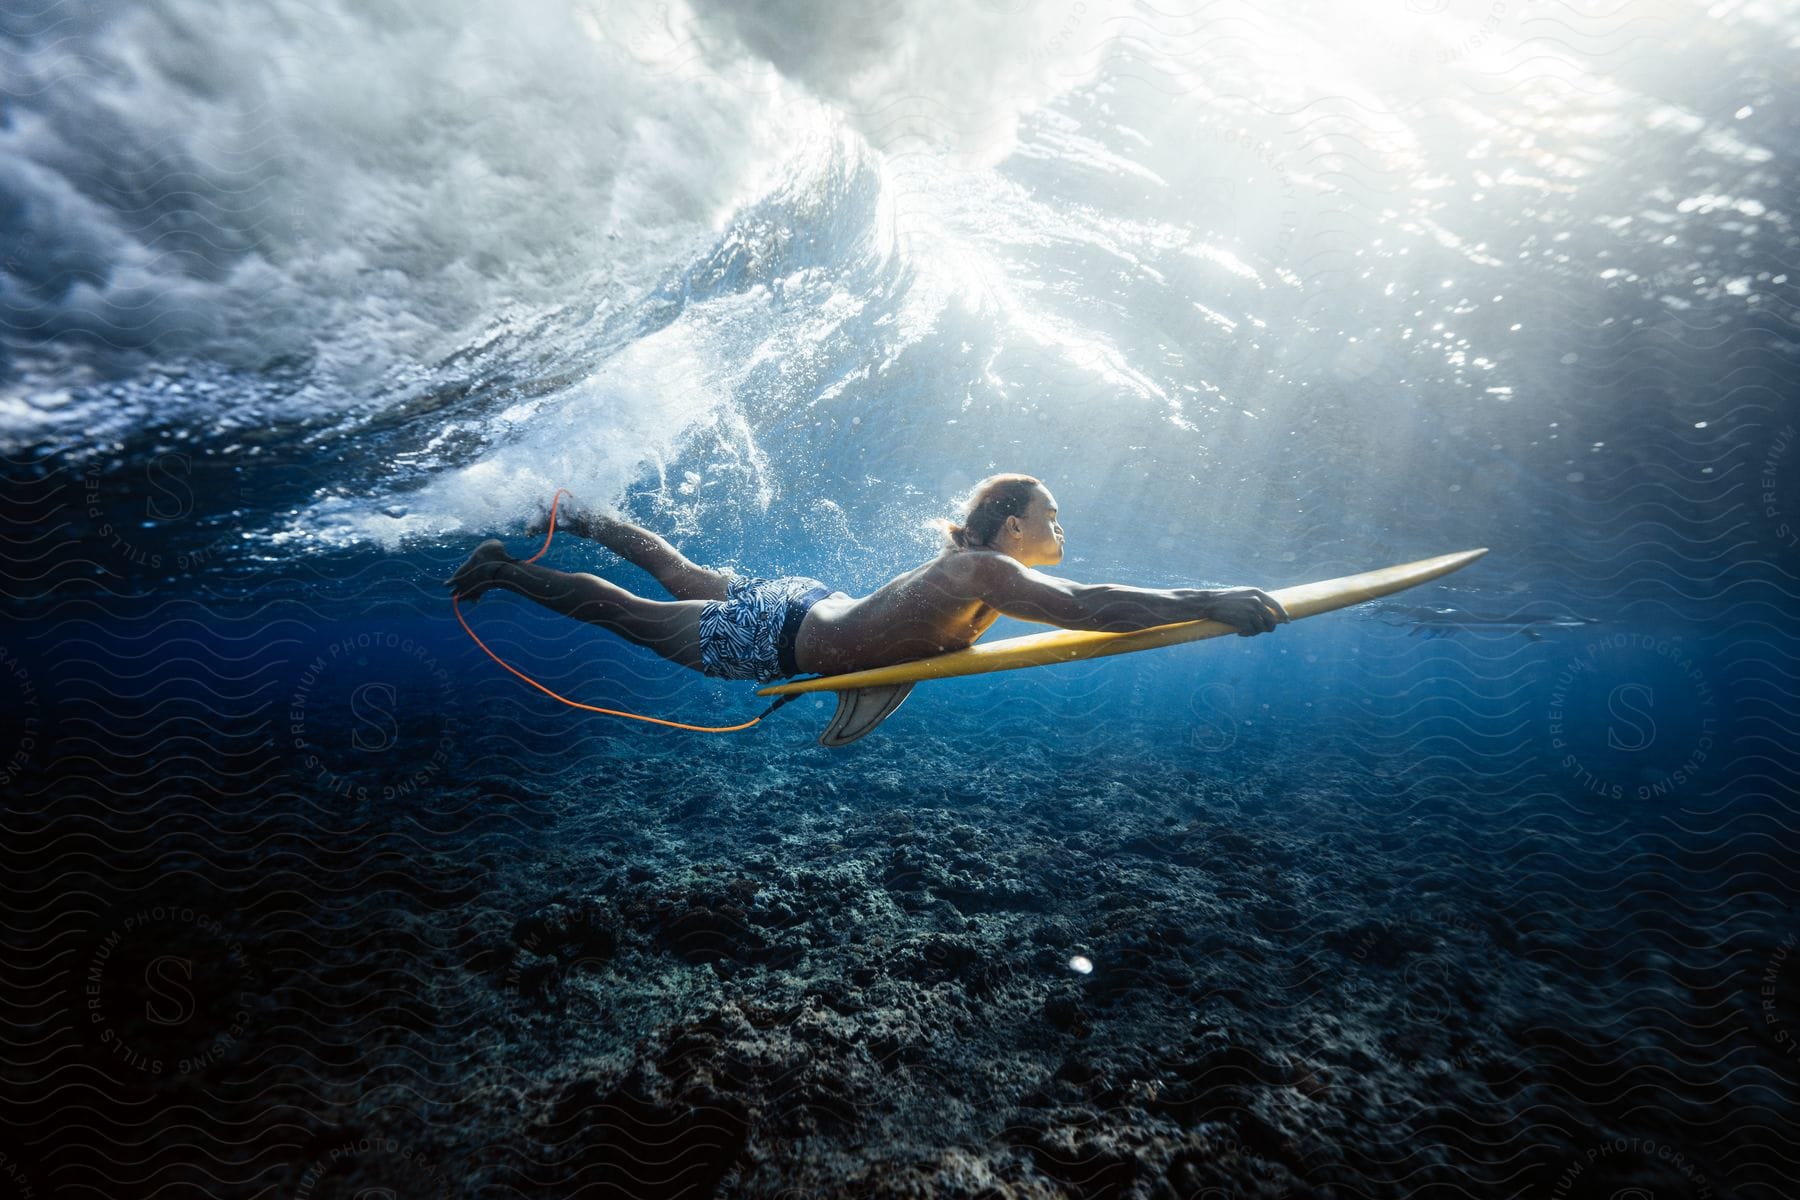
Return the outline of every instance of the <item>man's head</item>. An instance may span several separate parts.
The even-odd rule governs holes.
[[[961,524],[950,524],[946,531],[955,545],[967,549],[986,549],[1008,554],[1026,566],[1053,565],[1063,560],[1063,532],[1057,521],[1057,502],[1046,486],[1033,476],[1003,473],[980,481],[970,494]]]

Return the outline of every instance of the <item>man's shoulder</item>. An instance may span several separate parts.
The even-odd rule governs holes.
[[[980,549],[962,549],[951,552],[946,552],[924,564],[924,571],[940,579],[965,583],[975,583],[997,579],[1010,570],[1020,569],[1016,559],[996,551]]]

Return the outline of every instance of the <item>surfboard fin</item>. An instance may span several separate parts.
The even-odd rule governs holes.
[[[818,740],[823,745],[833,747],[849,744],[871,732],[901,705],[915,685],[912,681],[893,685],[837,691],[838,705],[831,721]]]

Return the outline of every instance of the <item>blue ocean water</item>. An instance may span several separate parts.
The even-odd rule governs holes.
[[[1349,7],[982,0],[973,4],[269,4],[50,4],[0,15],[0,416],[8,625],[0,637],[9,937],[9,1177],[36,1194],[423,1194],[1780,1196],[1794,1170],[1797,614],[1796,15],[1781,4],[1398,2]],[[859,596],[937,552],[933,525],[979,477],[1016,469],[1055,489],[1072,579],[1165,587],[1298,584],[1478,546],[1486,558],[1419,590],[1246,638],[921,686],[875,734],[838,750],[815,744],[832,702],[804,698],[743,733],[705,734],[570,710],[498,668],[457,626],[441,583],[484,537],[533,553],[525,525],[558,487],[619,509],[706,565],[811,575]],[[571,699],[692,724],[737,725],[766,701],[498,592],[464,614],[501,657]],[[563,533],[541,561],[661,598],[648,574]]]

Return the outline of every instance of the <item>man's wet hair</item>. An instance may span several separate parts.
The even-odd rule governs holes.
[[[942,530],[952,543],[963,549],[985,547],[1009,517],[1023,516],[1041,482],[1037,477],[1015,473],[1004,473],[987,477],[976,484],[965,499],[961,523],[939,522]]]

